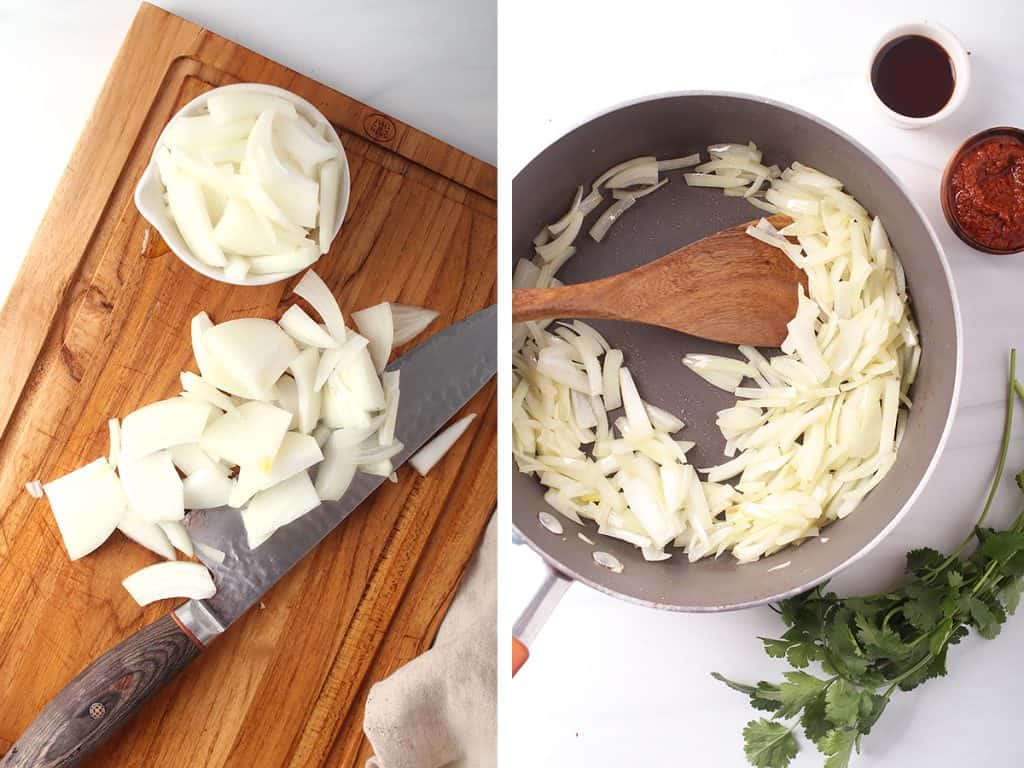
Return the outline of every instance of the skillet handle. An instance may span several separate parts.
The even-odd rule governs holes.
[[[512,675],[516,674],[529,657],[529,646],[536,638],[540,630],[552,613],[560,600],[573,581],[545,563],[545,577],[532,598],[513,625],[512,652]]]

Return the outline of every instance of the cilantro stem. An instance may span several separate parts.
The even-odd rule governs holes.
[[[953,554],[948,557],[936,568],[931,569],[925,579],[929,581],[944,570],[959,558],[963,551],[976,535],[978,530],[985,520],[994,499],[1004,472],[1008,452],[1013,420],[1013,400],[1015,392],[1024,400],[1024,395],[1021,391],[1021,387],[1016,381],[1015,373],[1016,365],[1016,348],[1010,348],[1009,373],[1007,387],[1006,406],[1000,451],[996,469],[985,504],[972,532],[966,537]]]
[[[894,691],[902,681],[914,674],[933,660],[936,656],[931,653],[927,653],[915,664],[910,668],[892,680],[891,684],[885,695],[885,699],[889,699]],[[948,632],[943,641],[943,645],[947,642],[952,632]],[[920,637],[927,637],[932,633],[928,633]]]
[[[984,507],[975,527],[979,528],[986,518],[996,494],[1005,469],[1012,427],[1013,415],[1013,401],[1015,392],[1018,386],[1015,376],[1016,360],[1016,348],[1011,348],[1010,352],[1009,371],[1003,432],[999,457],[995,474]],[[970,535],[957,550],[958,555],[971,539]]]

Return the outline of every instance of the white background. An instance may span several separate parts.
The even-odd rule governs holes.
[[[975,517],[994,464],[1001,422],[1006,350],[1013,342],[1024,347],[1024,258],[984,256],[962,245],[946,226],[936,198],[941,171],[952,151],[970,134],[995,125],[1024,125],[1024,67],[1020,55],[1024,7],[1014,0],[810,2],[600,3],[521,0],[501,4],[500,137],[502,174],[509,178],[549,143],[596,112],[642,95],[684,89],[722,89],[749,92],[788,102],[821,116],[864,142],[901,178],[937,230],[953,269],[964,321],[965,353],[961,403],[949,445],[929,486],[897,530],[877,549],[833,583],[841,590],[882,587],[896,579],[906,549],[925,544],[948,547],[962,537]],[[531,659],[507,689],[501,733],[509,765],[537,768],[675,768],[686,765],[726,768],[745,766],[739,732],[752,715],[745,699],[708,677],[715,670],[745,681],[778,675],[783,667],[763,656],[757,636],[778,633],[780,624],[767,608],[722,615],[677,615],[631,606],[574,584],[533,646]],[[994,642],[971,638],[950,652],[951,674],[912,693],[897,695],[853,765],[879,767],[986,765],[998,768],[1021,764],[1019,691],[1024,680],[1024,616],[1018,616]],[[923,17],[947,24],[971,52],[972,86],[962,110],[940,125],[913,133],[891,127],[874,111],[864,71],[873,44],[888,27]],[[522,546],[505,559],[503,606],[510,613],[524,605],[541,571],[537,558]],[[1001,524],[1022,507],[1019,495],[1005,486],[994,521]],[[807,744],[795,765],[818,767],[824,760]],[[1016,439],[1010,466],[1024,467],[1024,441]]]
[[[366,103],[489,162],[496,162],[495,3],[490,0],[159,0],[158,5]],[[2,304],[139,4],[137,0],[0,0],[0,83],[4,97],[0,134],[3,159],[0,210],[3,238],[0,247],[0,300]]]

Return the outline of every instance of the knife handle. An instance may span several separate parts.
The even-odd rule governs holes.
[[[201,652],[203,646],[181,627],[172,614],[168,614],[122,641],[86,668],[52,699],[0,761],[0,768],[61,768],[78,765],[136,713],[150,697],[171,680]]]

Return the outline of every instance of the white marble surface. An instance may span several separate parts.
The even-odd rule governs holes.
[[[219,0],[158,0],[158,5],[369,104],[489,162],[496,161],[496,8],[493,0]],[[0,263],[0,304],[5,298],[139,3],[133,0],[0,0],[0,86],[5,96],[4,119],[0,121],[0,147],[4,147],[4,184],[0,185],[0,216],[4,237]]]
[[[869,589],[890,582],[901,569],[904,550],[925,544],[946,548],[961,538],[973,520],[993,468],[1000,431],[1006,353],[1010,344],[1024,345],[1024,257],[988,257],[964,247],[945,225],[936,196],[941,170],[952,151],[969,134],[994,125],[1024,125],[1024,64],[1018,54],[1024,7],[1013,0],[961,1],[863,0],[852,5],[813,0],[769,5],[749,0],[705,4],[545,2],[524,0],[501,6],[501,164],[509,177],[554,139],[595,112],[643,94],[693,88],[724,89],[761,94],[808,109],[861,139],[900,176],[936,228],[953,268],[963,316],[965,353],[960,407],[948,447],[931,482],[906,518],[883,544],[834,583],[841,589]],[[507,689],[502,732],[509,765],[558,768],[672,768],[687,764],[725,768],[743,766],[740,731],[751,715],[745,699],[710,679],[711,670],[748,680],[778,674],[781,667],[763,657],[756,636],[776,633],[780,624],[767,608],[716,616],[677,615],[631,606],[574,584],[541,634],[526,667]],[[853,765],[877,767],[984,765],[1017,766],[1024,751],[1015,732],[1020,714],[1016,702],[1024,675],[1019,649],[1024,640],[1024,617],[1018,616],[994,642],[971,638],[950,654],[951,675],[896,698]],[[973,82],[965,105],[949,121],[920,132],[904,132],[887,124],[872,110],[864,62],[874,41],[889,26],[923,16],[948,25],[972,53]],[[505,558],[503,606],[510,613],[523,605],[540,572],[538,558],[521,546]],[[1006,485],[992,519],[999,524],[1020,508],[1019,496]],[[1024,467],[1024,425],[1015,430],[1010,467]],[[824,761],[808,744],[795,765],[808,768]]]

